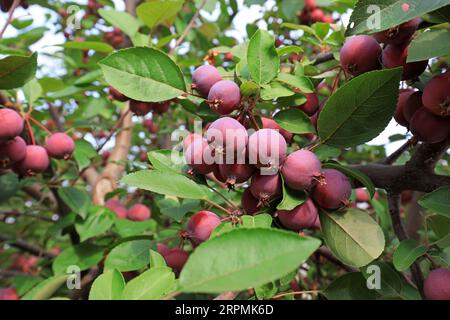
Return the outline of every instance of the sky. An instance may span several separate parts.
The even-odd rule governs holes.
[[[55,45],[63,43],[65,39],[62,35],[55,33],[55,26],[50,23],[46,23],[45,14],[47,11],[38,6],[32,6],[27,10],[20,8],[16,9],[15,17],[22,17],[28,15],[33,16],[33,27],[42,26],[46,26],[49,30],[41,40],[32,46],[32,50],[41,53],[53,53],[59,50]],[[253,23],[263,16],[263,11],[260,5],[253,5],[249,7],[243,5],[243,0],[238,0],[239,8],[239,12],[233,20],[234,29],[227,34],[234,37],[240,41],[244,40],[243,35],[246,35],[246,25]],[[368,143],[371,145],[385,145],[387,155],[393,152],[399,147],[406,141],[402,140],[390,143],[389,137],[396,134],[405,134],[408,129],[398,125],[393,119],[387,128],[377,137]],[[63,70],[56,64],[55,66],[55,61],[41,54],[37,63],[42,67],[43,72],[58,75],[58,70]],[[204,18],[208,20],[215,20],[220,13],[218,9],[211,13],[204,11],[200,12]],[[18,33],[13,27],[9,27],[6,31],[4,37],[10,37],[14,36]],[[124,10],[124,0],[113,0],[117,10]],[[349,12],[340,17],[343,24],[347,26],[351,12]],[[271,8],[275,5],[275,1],[269,0],[263,5],[267,8]],[[6,19],[6,13],[0,13],[0,25],[1,27]],[[267,29],[266,23],[259,23],[258,27],[262,29]],[[80,3],[86,3],[86,1],[74,1]]]

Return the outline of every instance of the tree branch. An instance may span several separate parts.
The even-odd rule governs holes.
[[[2,38],[8,26],[12,21],[13,19],[13,15],[15,10],[18,6],[20,4],[20,0],[14,0],[8,12],[8,17],[3,27],[0,32],[0,39]]]
[[[41,256],[47,258],[52,259],[56,257],[56,255],[50,252],[48,252],[34,245],[30,244],[23,240],[19,239],[14,240],[10,239],[11,238],[6,235],[2,234],[0,234],[0,242],[6,242],[11,246],[19,249],[20,250],[30,253],[37,256]]]

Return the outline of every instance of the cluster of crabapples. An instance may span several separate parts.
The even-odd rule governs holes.
[[[366,72],[379,69],[383,66],[387,68],[403,67],[402,80],[412,83],[424,72],[428,65],[428,61],[407,62],[409,48],[414,35],[421,22],[421,18],[415,18],[388,30],[376,33],[372,36],[360,35],[349,38],[340,51],[340,58],[341,64],[345,71],[353,76],[357,76]],[[450,74],[447,70],[447,73],[434,76],[426,85],[423,91],[416,90],[411,87],[401,90],[394,119],[400,124],[408,128],[420,142],[437,143],[446,139],[450,134]],[[380,43],[384,43],[384,49],[381,48]]]
[[[16,111],[8,108],[0,109],[0,143],[0,170],[11,169],[18,174],[22,176],[29,176],[41,173],[48,169],[50,162],[50,158],[68,160],[72,154],[75,148],[75,144],[72,138],[64,133],[55,133],[50,135],[46,140],[44,146],[29,144],[20,136],[24,130],[25,122],[24,118]]]
[[[317,5],[315,0],[304,0],[304,8],[298,14],[298,19],[300,23],[306,25],[310,25],[317,22],[329,23],[333,23],[334,21],[331,15],[327,14],[321,9]]]

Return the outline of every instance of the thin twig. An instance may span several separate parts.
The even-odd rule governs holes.
[[[15,10],[18,6],[20,2],[20,0],[14,0],[14,1],[8,12],[8,17],[1,31],[0,32],[0,38],[1,40],[8,26],[12,21],[13,19],[13,15]]]
[[[42,249],[21,239],[12,240],[9,236],[2,234],[0,234],[0,242],[6,242],[11,246],[32,254],[38,256],[46,257],[51,259],[55,257],[56,255],[50,252],[45,251]]]
[[[200,13],[200,12],[206,4],[207,2],[207,0],[203,0],[192,18],[191,19],[183,33],[177,40],[174,46],[174,47],[171,48],[170,53],[171,54],[172,54],[176,51],[175,50],[184,40],[194,26],[195,21],[198,17]]]
[[[311,290],[307,291],[297,291],[284,293],[273,296],[271,299],[276,299],[287,296],[291,295],[308,294],[317,294],[321,292],[320,290]]]
[[[406,142],[398,149],[385,159],[382,163],[388,165],[393,164],[402,154],[408,150],[413,143],[413,141],[414,140],[410,139]]]

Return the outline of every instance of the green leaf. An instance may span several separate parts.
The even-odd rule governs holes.
[[[96,151],[89,142],[80,139],[76,139],[75,142],[76,147],[73,156],[78,165],[79,169],[80,170],[81,170],[91,165],[91,159],[97,156],[98,155]]]
[[[407,62],[412,62],[419,61],[428,60],[435,57],[444,56],[450,53],[450,29],[431,29],[431,30],[421,33],[416,37],[413,40],[408,50]]]
[[[300,76],[284,73],[280,73],[277,78],[277,81],[281,82],[298,89],[304,93],[310,93],[314,92],[314,87],[310,79],[304,76]]]
[[[163,22],[176,16],[183,6],[184,0],[153,0],[153,1],[140,4],[136,9],[136,13],[139,18],[144,22],[144,24],[151,28]]]
[[[90,208],[89,213],[85,221],[75,223],[76,230],[80,236],[80,240],[84,241],[88,239],[102,234],[109,230],[114,223],[115,215],[113,212],[106,208],[101,206],[95,206]]]
[[[306,196],[305,193],[300,191],[289,188],[283,181],[283,197],[282,201],[278,204],[277,209],[278,210],[288,210],[288,211],[292,210],[299,205],[301,205],[306,200]]]
[[[388,298],[395,298],[402,297],[402,288],[403,284],[402,277],[389,265],[382,261],[375,261],[369,265],[364,267],[361,271],[363,275],[366,279],[369,284],[374,285],[379,285],[380,288],[374,287],[375,290],[380,293],[383,297]],[[376,283],[376,281],[370,281],[377,278],[379,275],[379,283]]]
[[[47,279],[43,281],[37,285],[21,298],[23,300],[46,300],[50,298],[68,279],[69,275],[58,275]]]
[[[150,249],[154,247],[150,240],[134,240],[132,241],[127,241],[118,245],[119,246],[114,247],[108,255],[105,262],[105,269],[117,269],[122,272],[128,271],[132,271],[137,270],[149,265],[150,259]]]
[[[29,105],[33,105],[36,100],[43,94],[43,90],[40,84],[36,78],[34,78],[25,84],[22,89],[23,89],[24,94]]]
[[[238,227],[249,228],[270,228],[272,224],[272,220],[273,220],[272,216],[268,214],[259,214],[254,216],[248,215],[243,215],[241,219],[242,219],[242,223],[243,224]]]
[[[162,171],[167,171],[172,172],[181,173],[184,166],[186,162],[183,154],[179,152],[175,152],[174,150],[156,150],[148,152],[148,158],[155,169]],[[175,162],[172,161],[173,158]]]
[[[88,212],[91,202],[89,195],[86,191],[73,187],[62,187],[57,190],[59,196],[70,209],[75,212],[83,218],[85,218]]]
[[[0,176],[0,203],[4,202],[16,194],[20,189],[20,183],[17,175],[12,173],[7,173]]]
[[[392,118],[396,108],[399,89],[399,82],[401,77],[402,69],[398,68],[369,72],[355,78],[345,84],[330,97],[320,115],[318,121],[318,129],[319,135],[323,143],[337,147],[346,147],[355,146],[367,142],[379,135],[386,127]]]
[[[421,206],[432,211],[436,213],[450,218],[450,186],[445,186],[447,187],[442,187],[436,190],[421,197],[418,202]]]
[[[434,215],[432,216],[427,216],[427,219],[431,228],[436,236],[437,240],[434,243],[441,248],[445,248],[450,247],[450,219],[444,216],[438,215]]]
[[[416,241],[412,239],[408,239],[401,242],[397,248],[393,255],[393,263],[396,270],[400,271],[404,271],[408,269],[416,260],[427,252],[426,246],[419,245]]]
[[[323,292],[324,296],[329,300],[374,300],[377,296],[377,291],[368,289],[367,285],[366,280],[363,275],[359,272],[353,272],[351,273],[347,273],[333,281]]]
[[[370,32],[376,32],[388,29],[407,21],[450,4],[450,0],[429,0],[425,1],[421,0],[410,0],[406,1],[402,0],[380,0],[375,3],[372,0],[359,0],[352,13],[346,33],[346,35],[352,35]],[[409,6],[409,10],[405,12],[402,7],[406,2]],[[374,20],[374,10],[372,6],[376,4],[377,7],[376,16]],[[380,24],[374,26],[374,22],[378,22]]]
[[[60,253],[55,259],[52,266],[54,274],[61,274],[67,272],[67,268],[74,265],[80,268],[80,271],[86,270],[95,265],[103,258],[103,248],[86,242],[73,246],[69,247]]]
[[[344,166],[336,162],[328,162],[323,164],[323,168],[328,168],[335,169],[342,172],[343,173],[347,176],[352,178],[358,181],[364,185],[367,189],[372,199],[374,195],[376,190],[374,185],[370,178],[365,174],[361,171]]]
[[[179,96],[186,91],[185,81],[180,69],[168,55],[158,49],[145,47],[136,47],[132,48],[124,49],[110,55],[99,62],[104,74],[106,81],[113,87],[132,99],[149,102],[159,102],[169,100]]]
[[[133,221],[126,219],[118,219],[115,221],[115,225],[120,236],[123,237],[127,237],[141,235],[150,230],[155,230],[156,226],[156,221],[151,219],[144,221]]]
[[[274,37],[266,31],[262,30],[257,30],[250,40],[248,47],[247,56],[248,65],[251,76],[254,81],[260,84],[267,84],[279,73],[280,60],[275,48]]]
[[[237,229],[224,233],[201,244],[191,255],[183,269],[180,276],[180,284],[183,292],[195,292],[214,293],[226,291],[238,291],[261,285],[280,278],[297,268],[302,263],[320,246],[320,240],[313,238],[303,237],[291,232],[273,229],[261,228],[245,229]]]
[[[281,10],[284,15],[287,19],[288,20],[293,20],[297,17],[297,13],[303,9],[304,7],[304,1],[294,0],[285,0],[280,2]]]
[[[298,53],[303,52],[303,49],[301,47],[292,45],[287,45],[289,46],[283,46],[279,48],[276,49],[278,54],[280,57],[284,55],[294,53]]]
[[[98,12],[102,18],[112,25],[122,30],[126,34],[131,37],[135,34],[142,25],[140,21],[128,13],[114,10],[99,9]]]
[[[314,128],[309,117],[302,111],[298,109],[292,108],[281,110],[281,111],[275,114],[273,118],[282,128],[290,132],[297,134],[311,133],[316,132]]]
[[[167,266],[167,265],[164,258],[161,254],[156,251],[152,250],[150,250],[150,264],[151,268],[159,267],[163,267]]]
[[[101,275],[95,279],[90,290],[89,296],[89,300],[120,300],[122,296],[122,293],[125,287],[125,282],[122,273],[115,269],[104,272],[102,275]]]
[[[108,44],[103,42],[89,41],[69,41],[62,44],[56,45],[58,46],[69,49],[88,50],[93,50],[97,52],[108,53],[114,51],[114,48]]]
[[[185,199],[182,203],[172,198],[170,199],[163,199],[157,203],[162,214],[171,218],[180,223],[186,214],[190,212],[194,212],[200,209],[200,201],[196,200]]]
[[[385,241],[383,231],[379,226],[366,212],[356,209],[350,209],[344,213],[337,212],[332,214],[321,209],[320,216],[320,220],[324,238],[326,244],[339,260],[348,265],[356,267],[360,267],[368,264],[380,256],[384,249]]]
[[[170,195],[183,198],[194,199],[204,199],[206,195],[203,189],[193,181],[183,175],[155,170],[142,170],[125,176],[121,181],[122,183],[142,189],[166,195]]]
[[[282,97],[286,97],[291,96],[295,94],[295,92],[288,88],[287,88],[279,83],[275,82],[266,85],[262,85],[261,88],[261,99],[264,100],[271,100],[276,99]]]
[[[159,300],[176,289],[176,284],[175,275],[169,267],[158,267],[156,268],[151,268],[129,282],[126,286],[123,292],[123,300]]]
[[[92,71],[85,74],[78,78],[77,79],[74,83],[77,86],[89,85],[90,84],[94,81],[99,80],[102,76],[103,74],[101,70],[99,69]]]
[[[25,84],[30,80],[35,77],[37,66],[37,53],[35,53],[30,56],[26,56],[12,55],[6,57],[0,60],[0,89],[12,89],[21,87]]]

